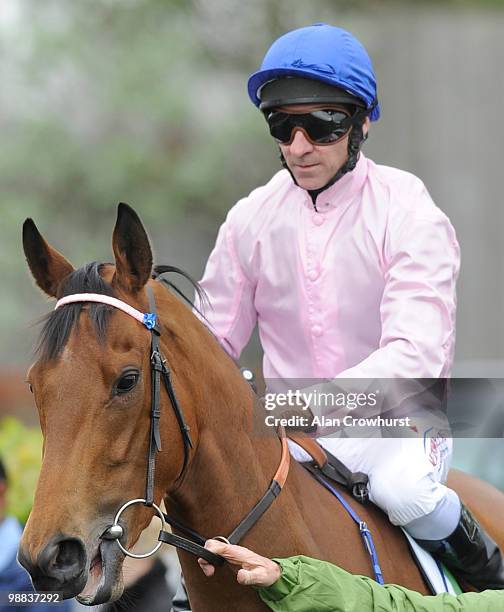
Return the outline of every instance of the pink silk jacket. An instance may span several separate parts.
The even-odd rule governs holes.
[[[447,216],[435,205],[422,182],[412,174],[372,162],[361,153],[356,169],[316,197],[317,213],[308,192],[295,185],[287,170],[280,171],[264,186],[258,188],[231,209],[219,231],[216,244],[209,258],[201,283],[212,304],[205,312],[213,332],[230,355],[238,359],[257,321],[264,354],[263,371],[265,379],[286,378],[363,378],[448,377],[452,366],[455,336],[456,288],[460,257],[455,232]]]

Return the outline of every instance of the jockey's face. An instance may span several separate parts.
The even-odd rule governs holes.
[[[348,159],[347,149],[348,145],[348,133],[339,141],[330,145],[318,145],[311,143],[300,129],[295,129],[291,144],[279,144],[282,153],[288,166],[300,187],[307,190],[316,190],[324,186],[337,172]],[[285,112],[294,112],[298,113],[302,111],[309,112],[320,108],[320,105],[301,104],[303,105],[290,105],[280,108]],[[366,118],[363,128],[364,133],[367,133],[370,119]]]

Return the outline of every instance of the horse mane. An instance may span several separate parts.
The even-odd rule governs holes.
[[[71,332],[77,324],[83,308],[86,307],[100,343],[105,342],[109,317],[114,308],[106,304],[77,302],[66,305],[45,315],[39,322],[43,325],[35,350],[36,356],[44,362],[58,357],[66,345]],[[92,262],[71,273],[65,280],[58,292],[58,299],[77,293],[94,293],[117,297],[116,293],[109,283],[105,282],[100,273],[104,265],[113,265],[97,262]],[[193,301],[189,298],[171,281],[164,276],[169,273],[175,273],[189,281],[199,299],[200,303],[203,307],[208,303],[208,299],[204,291],[190,275],[175,266],[159,265],[154,267],[152,278],[158,280],[169,289],[173,290],[184,301],[204,318],[204,314],[196,307]]]

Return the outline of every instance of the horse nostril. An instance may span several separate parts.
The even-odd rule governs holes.
[[[53,578],[61,582],[67,582],[75,579],[83,572],[86,562],[86,553],[82,541],[76,538],[68,538],[66,539],[60,539],[49,543],[39,556],[39,569],[47,576]]]
[[[83,567],[85,560],[85,553],[83,547],[78,540],[72,539],[64,540],[59,543],[59,550],[55,560],[55,568],[62,569],[69,568],[74,566]]]

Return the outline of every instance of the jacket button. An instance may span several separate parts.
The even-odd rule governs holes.
[[[313,219],[313,223],[318,226],[322,225],[324,222],[324,218],[323,216],[319,214],[315,214],[312,218]]]
[[[312,332],[314,336],[319,337],[323,334],[323,330],[321,326],[319,325],[314,325],[312,328]]]
[[[317,270],[313,269],[309,271],[308,276],[309,280],[311,281],[315,281],[319,277],[319,273]]]

